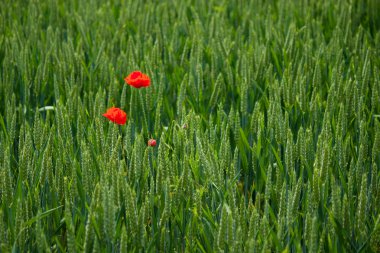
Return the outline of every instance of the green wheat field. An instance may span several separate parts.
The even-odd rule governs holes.
[[[380,2],[376,0],[251,0],[109,0],[2,0],[0,4],[0,252],[380,252]],[[124,78],[135,69],[146,73],[151,79],[150,87],[138,89],[125,84]],[[116,125],[101,115],[114,106],[123,109],[129,116],[125,125]],[[157,141],[155,148],[146,144],[151,137]]]

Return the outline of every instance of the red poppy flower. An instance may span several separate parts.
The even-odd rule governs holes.
[[[127,119],[127,115],[124,111],[119,108],[111,107],[113,108],[109,108],[106,113],[103,114],[103,116],[107,118],[111,121],[117,124],[121,125],[125,124]]]
[[[149,139],[148,142],[148,146],[155,147],[157,143],[155,139]]]
[[[136,88],[146,87],[150,86],[150,78],[145,74],[139,71],[135,71],[131,73],[124,79],[126,83]]]

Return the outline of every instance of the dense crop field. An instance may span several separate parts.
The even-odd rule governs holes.
[[[380,252],[380,3],[376,0],[276,1],[176,0],[114,0],[110,1],[90,0],[5,0],[0,2],[0,252],[313,252]],[[151,86],[139,89],[127,85],[123,79],[137,69],[150,76]],[[102,116],[113,105],[127,112],[127,122],[123,125],[115,124]],[[156,140],[157,146],[146,145],[151,137]]]

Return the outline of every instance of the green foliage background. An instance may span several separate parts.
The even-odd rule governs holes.
[[[375,0],[302,1],[224,0],[143,1],[121,0],[105,1],[55,0],[4,1],[0,3],[0,252],[66,252],[301,252],[380,252],[380,100],[380,3]],[[124,84],[123,78],[133,70],[141,70],[152,78],[152,86],[137,90]],[[101,116],[111,106],[121,107],[129,115],[125,126],[114,125]],[[147,139],[157,138],[157,148],[147,147]]]

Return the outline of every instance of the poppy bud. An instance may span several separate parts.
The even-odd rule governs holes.
[[[155,139],[149,139],[148,142],[148,146],[155,147],[157,143]]]

